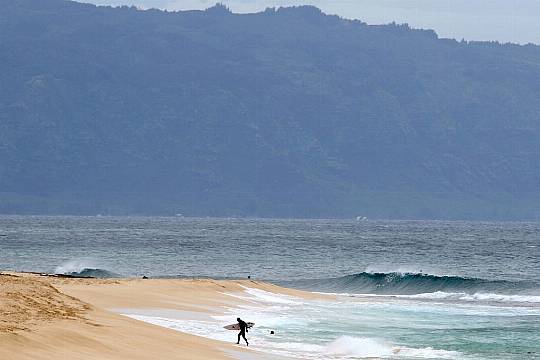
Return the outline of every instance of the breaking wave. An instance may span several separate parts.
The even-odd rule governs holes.
[[[67,275],[77,277],[100,278],[115,278],[120,277],[120,275],[110,271],[103,269],[85,268],[80,271],[76,272],[62,273],[62,275]]]
[[[64,275],[77,277],[100,278],[112,278],[121,277],[121,275],[95,266],[90,262],[83,260],[73,260],[59,266],[55,269],[54,273],[60,275]]]
[[[443,276],[419,273],[399,273],[395,272],[383,273],[375,273],[364,272],[335,278],[312,280],[285,281],[279,284],[294,287],[306,290],[337,293],[372,294],[401,295],[414,295],[430,293],[460,293],[464,296],[483,293],[520,294],[529,290],[538,290],[537,285],[529,282],[517,282],[501,280],[492,280],[454,276]]]
[[[326,346],[325,352],[329,355],[334,355],[358,358],[376,358],[383,357],[385,358],[394,356],[419,358],[438,359],[454,359],[459,353],[453,351],[449,351],[430,348],[413,348],[393,346],[380,340],[368,338],[360,338],[348,336],[342,336]]]

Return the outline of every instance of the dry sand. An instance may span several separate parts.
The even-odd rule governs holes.
[[[235,345],[182,333],[131,319],[115,313],[110,309],[163,309],[204,312],[217,312],[231,303],[231,297],[224,294],[243,291],[244,287],[257,288],[271,292],[311,298],[317,295],[288,289],[257,281],[234,281],[159,279],[129,279],[115,280],[61,278],[19,273],[2,273],[0,277],[0,360],[38,359],[162,359],[232,359],[233,355],[243,351],[243,358],[255,359],[263,357],[256,352]]]

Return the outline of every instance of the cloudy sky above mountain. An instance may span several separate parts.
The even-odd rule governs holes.
[[[428,28],[436,30],[441,37],[472,40],[494,40],[502,42],[533,43],[540,44],[540,1],[536,0],[224,0],[223,3],[230,7],[232,11],[242,13],[259,11],[269,7],[275,7],[308,4],[317,6],[327,13],[349,18],[359,19],[370,24],[380,24],[392,22],[407,23],[416,28]],[[218,0],[83,0],[83,2],[90,2],[103,5],[133,5],[143,8],[157,8],[173,10],[204,9],[215,4]]]

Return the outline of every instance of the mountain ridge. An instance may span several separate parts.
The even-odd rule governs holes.
[[[169,12],[128,7],[110,8],[57,0],[32,1],[16,0],[7,3],[0,17],[0,62],[4,68],[0,88],[0,213],[91,214],[182,214],[200,216],[343,217],[454,219],[540,219],[540,141],[540,46],[440,40],[432,30],[416,30],[404,25],[370,25],[325,14],[313,7],[281,8],[253,14],[234,14],[218,6],[205,11]]]

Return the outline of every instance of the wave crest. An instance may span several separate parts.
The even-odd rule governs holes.
[[[443,276],[419,273],[399,273],[395,272],[385,273],[377,273],[364,272],[336,278],[314,280],[302,280],[286,282],[287,285],[304,289],[317,291],[339,293],[374,294],[401,295],[410,295],[440,292],[473,294],[481,292],[514,293],[532,289],[537,285],[529,283],[500,280],[491,280],[454,276]]]

